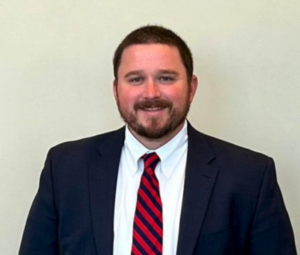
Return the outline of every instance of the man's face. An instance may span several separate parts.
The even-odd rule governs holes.
[[[144,45],[136,45],[130,46],[124,50],[118,72],[118,78],[114,83],[114,94],[120,114],[132,132],[144,137],[152,139],[159,139],[173,132],[177,133],[182,126],[186,117],[197,87],[197,78],[193,75],[191,85],[188,84],[186,71],[177,48],[162,44],[146,44]]]

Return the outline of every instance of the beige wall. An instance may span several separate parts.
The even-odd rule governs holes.
[[[294,228],[299,250],[300,246],[300,72],[300,2],[296,0],[254,0],[250,1],[224,0],[187,0],[183,1],[141,0],[69,0],[61,1],[5,0],[0,2],[0,180],[0,254],[16,255],[29,208],[37,188],[39,176],[47,150],[52,146],[63,141],[85,137],[119,127],[122,123],[115,106],[112,93],[112,67],[111,62],[113,51],[125,34],[137,27],[148,23],[165,25],[178,32],[189,44],[193,52],[200,84],[189,118],[194,126],[209,134],[259,151],[274,157],[277,164],[278,178]]]

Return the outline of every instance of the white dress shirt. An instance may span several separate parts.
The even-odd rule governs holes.
[[[159,182],[160,191],[163,207],[163,254],[168,255],[176,254],[179,229],[179,224],[181,212],[184,185],[187,150],[187,122],[185,121],[184,127],[173,139],[155,151],[159,157],[160,161],[155,169],[155,173]],[[133,230],[133,221],[135,213],[137,197],[137,193],[140,183],[141,176],[143,172],[143,161],[140,157],[147,153],[153,152],[142,145],[131,133],[126,126],[124,145],[122,149],[117,183],[114,218],[114,250],[113,255],[130,255],[131,253]]]

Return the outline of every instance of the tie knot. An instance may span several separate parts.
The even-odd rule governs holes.
[[[150,168],[154,173],[154,171],[157,165],[160,160],[160,159],[156,153],[154,152],[152,153],[146,154],[145,153],[142,157],[144,161],[144,169]]]

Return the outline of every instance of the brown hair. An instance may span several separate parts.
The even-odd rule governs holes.
[[[191,52],[186,43],[176,34],[172,31],[161,26],[152,25],[148,25],[139,28],[133,31],[124,38],[117,48],[114,54],[113,62],[114,74],[115,79],[119,78],[118,77],[118,69],[120,65],[122,57],[123,52],[127,47],[138,44],[165,44],[171,46],[173,46],[177,48],[181,57],[182,62],[185,67],[188,81],[190,83],[193,73],[193,60]]]

